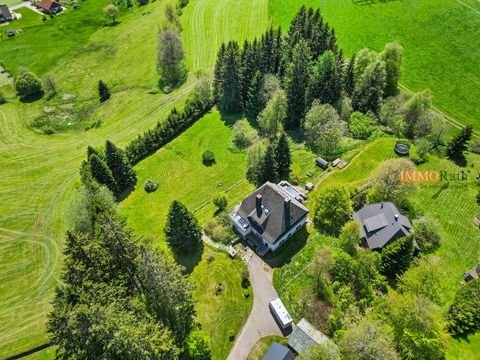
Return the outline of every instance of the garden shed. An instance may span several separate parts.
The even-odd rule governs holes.
[[[328,162],[324,159],[320,157],[317,157],[315,161],[317,166],[321,167],[323,169],[327,169],[328,167]]]

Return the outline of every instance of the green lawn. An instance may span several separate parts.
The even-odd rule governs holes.
[[[269,336],[261,338],[256,344],[255,344],[250,353],[248,356],[247,360],[261,360],[272,344],[274,342],[276,342],[280,344],[286,345],[287,341],[285,338],[277,336]]]
[[[7,6],[11,7],[15,5],[19,4],[23,2],[23,0],[3,0],[2,3],[2,4],[6,4]]]
[[[251,289],[246,290],[241,287],[241,274],[245,266],[239,259],[233,260],[225,253],[206,248],[203,253],[202,260],[195,269],[190,278],[196,289],[193,296],[196,301],[197,319],[201,325],[203,331],[210,336],[212,345],[212,360],[225,360],[233,344],[229,339],[230,331],[237,335],[250,313],[253,301],[253,295],[245,299],[244,292],[249,291],[251,295]],[[215,295],[215,288],[217,283],[222,283],[226,289],[219,295]],[[215,259],[209,264],[207,260],[210,255]]]
[[[423,0],[384,1],[374,0],[363,1],[347,0],[270,0],[268,5],[270,16],[285,29],[301,5],[319,7],[326,20],[334,27],[341,46],[349,55],[365,47],[380,51],[385,43],[397,40],[404,48],[404,62],[401,83],[416,92],[429,87],[432,91],[434,104],[444,112],[465,124],[471,124],[480,131],[480,98],[475,95],[480,87],[480,47],[477,42],[480,35],[480,3],[475,0]]]
[[[182,18],[182,22],[184,30],[183,35],[188,66],[194,72],[200,71],[209,72],[213,70],[217,52],[223,41],[236,40],[242,43],[247,38],[251,39],[264,33],[269,24],[268,8],[269,0],[191,0],[185,9]]]
[[[153,155],[138,164],[135,168],[138,175],[138,185],[136,189],[121,205],[122,211],[128,218],[128,224],[140,234],[149,235],[159,239],[158,246],[165,249],[163,229],[170,204],[174,200],[178,200],[184,203],[191,211],[195,211],[213,199],[217,193],[222,193],[244,179],[246,170],[246,153],[231,149],[232,132],[230,123],[225,123],[217,111],[213,111],[200,120],[183,134]],[[240,193],[234,189],[226,193],[231,205],[234,205],[239,196],[243,197],[250,187],[240,183]],[[205,166],[202,162],[202,152],[208,149],[213,152],[217,162],[211,166]],[[152,193],[146,193],[142,187],[147,177],[159,184],[158,190]],[[199,217],[201,223],[212,217],[214,209],[212,204],[211,211],[202,210]],[[229,195],[233,192],[233,200]]]

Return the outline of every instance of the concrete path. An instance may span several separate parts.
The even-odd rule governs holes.
[[[273,286],[273,270],[266,264],[254,253],[248,264],[248,268],[250,275],[250,279],[254,296],[254,301],[252,310],[231,351],[227,359],[230,360],[245,360],[252,348],[259,339],[265,336],[274,335],[283,336],[269,309],[269,302],[278,297],[277,293]]]

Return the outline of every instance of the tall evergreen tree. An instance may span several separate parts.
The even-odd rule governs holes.
[[[98,156],[99,158],[103,159],[103,154],[102,154],[96,149],[91,146],[88,146],[87,149],[87,159],[88,159],[94,154]]]
[[[351,97],[353,93],[355,86],[355,55],[354,53],[349,61],[345,71],[344,82],[344,88],[347,94]]]
[[[262,167],[262,176],[263,180],[262,183],[269,181],[274,183],[278,183],[279,179],[278,168],[275,151],[273,144],[269,144],[266,151],[265,156],[263,160]]]
[[[169,212],[165,229],[166,238],[173,251],[183,253],[193,253],[201,243],[202,239],[202,233],[198,221],[190,211],[181,203],[176,200],[172,202]]]
[[[382,61],[376,61],[368,66],[362,76],[356,82],[352,98],[352,105],[354,110],[366,113],[371,110],[375,114],[379,113],[382,98],[385,86],[386,80],[385,63]]]
[[[276,159],[279,178],[281,180],[288,180],[290,173],[290,168],[292,161],[290,149],[287,136],[285,132],[282,132],[279,139],[276,143],[275,152],[275,157]]]
[[[118,186],[115,180],[111,171],[105,162],[100,157],[95,154],[90,156],[88,161],[91,174],[94,179],[99,183],[106,186],[114,195],[118,194]]]
[[[226,47],[225,43],[222,43],[218,52],[215,66],[214,70],[213,91],[214,102],[218,102],[221,100],[223,92],[223,70]]]
[[[256,118],[262,110],[263,104],[261,97],[261,92],[263,81],[263,77],[261,73],[257,70],[254,75],[250,83],[247,94],[246,103],[246,110],[247,114],[253,118]]]
[[[450,141],[447,146],[447,154],[450,159],[456,160],[464,157],[464,151],[467,149],[468,143],[471,140],[473,132],[473,128],[470,124],[461,130],[461,132]]]
[[[308,99],[307,106],[312,103],[313,100],[317,99],[322,103],[328,103],[333,105],[340,99],[341,93],[341,75],[339,72],[337,61],[333,52],[329,50],[323,53],[316,62],[313,67],[313,73],[309,80],[308,91]]]
[[[242,92],[243,88],[241,62],[239,47],[237,42],[232,41],[227,44],[224,58],[224,62],[222,72],[222,92],[220,100],[220,105],[222,110],[231,113],[243,111],[243,101]]]
[[[111,142],[107,139],[105,153],[106,159],[106,163],[111,171],[114,178],[118,186],[120,192],[130,189],[134,187],[137,181],[137,177],[127,158],[125,154],[121,149],[117,147]]]
[[[297,128],[300,124],[301,120],[304,116],[306,111],[306,95],[309,75],[310,57],[310,51],[305,40],[301,40],[295,47],[293,52],[292,61],[287,68],[285,76],[285,80],[287,99],[287,111],[286,128],[291,129]]]
[[[110,98],[110,91],[105,83],[101,80],[99,80],[98,85],[98,91],[100,102],[102,103],[106,101]]]

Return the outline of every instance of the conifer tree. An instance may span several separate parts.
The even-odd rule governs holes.
[[[366,113],[371,110],[375,114],[379,113],[381,102],[386,81],[385,63],[382,61],[377,61],[368,66],[362,76],[356,81],[352,99],[352,105],[354,110]]]
[[[297,128],[300,124],[301,119],[304,117],[306,110],[306,95],[308,83],[308,76],[310,61],[310,51],[305,40],[300,40],[300,42],[295,46],[292,57],[292,61],[289,65],[286,71],[285,78],[287,101],[287,111],[286,128],[291,129]]]
[[[394,278],[396,275],[400,275],[404,273],[408,268],[413,258],[414,251],[413,240],[411,236],[405,237],[395,240],[383,249],[381,255],[381,270],[384,275]]]
[[[227,45],[224,58],[224,63],[222,69],[222,92],[220,100],[220,105],[222,110],[230,113],[241,112],[243,109],[242,86],[243,86],[242,79],[241,62],[238,43],[231,40]]]
[[[88,159],[94,154],[98,156],[99,158],[103,159],[103,154],[100,154],[98,150],[97,150],[91,146],[88,146],[87,149],[87,159]]]
[[[331,51],[326,51],[320,57],[313,66],[313,74],[309,80],[308,93],[308,106],[314,99],[318,99],[323,104],[328,103],[333,105],[340,99],[341,93],[341,75],[338,68],[334,53]]]
[[[101,80],[99,80],[98,87],[99,98],[101,103],[105,102],[106,101],[110,98],[110,91],[105,83]]]
[[[279,181],[278,167],[276,159],[275,149],[273,145],[269,144],[266,151],[265,156],[262,163],[262,183],[269,181],[275,183]]]
[[[106,163],[111,171],[114,178],[118,186],[120,192],[124,191],[128,189],[132,189],[135,185],[137,180],[136,174],[130,164],[125,154],[121,149],[117,147],[111,142],[107,139],[105,152],[106,158]]]
[[[214,101],[219,102],[222,97],[223,91],[223,67],[226,48],[225,43],[222,43],[219,50],[217,55],[217,59],[214,70],[213,91]]]
[[[201,244],[202,234],[198,221],[190,211],[180,202],[176,200],[172,202],[169,212],[165,229],[166,238],[171,247],[174,252],[183,253],[193,253],[198,247]]]
[[[344,79],[344,88],[347,94],[351,97],[353,93],[355,85],[355,53],[351,58],[346,68]]]
[[[473,126],[469,125],[462,129],[460,133],[451,140],[447,146],[447,154],[450,159],[456,160],[464,157],[464,151],[467,149],[468,143],[471,140],[473,132]]]
[[[290,149],[286,133],[282,132],[279,139],[276,143],[275,152],[275,156],[277,164],[279,179],[282,180],[288,180],[290,173],[290,168],[292,161]]]
[[[91,174],[94,179],[99,183],[106,186],[113,194],[118,195],[118,186],[115,180],[111,171],[105,162],[100,157],[95,154],[90,156],[88,161]]]
[[[253,118],[256,118],[262,110],[263,106],[262,100],[260,95],[262,87],[263,81],[263,77],[261,73],[257,70],[252,78],[248,89],[246,101],[246,110],[247,114]]]

